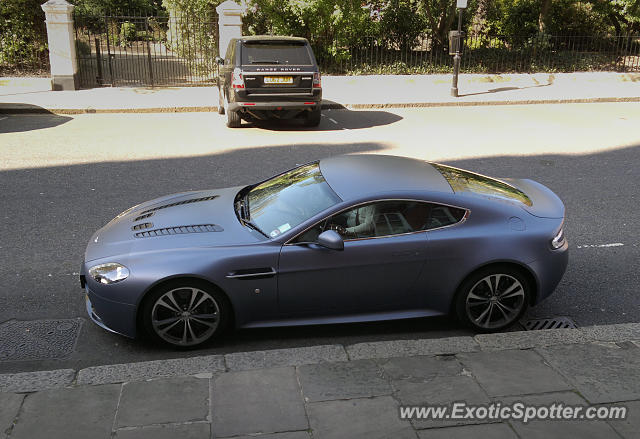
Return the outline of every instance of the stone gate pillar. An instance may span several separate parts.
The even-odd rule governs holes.
[[[231,0],[227,0],[219,5],[216,9],[219,17],[219,56],[223,58],[225,57],[227,48],[230,40],[233,38],[238,38],[242,36],[242,16],[247,9]]]
[[[45,11],[51,72],[51,78],[52,90],[75,90],[78,84],[77,77],[78,67],[77,63],[73,21],[72,12],[75,7],[64,0],[49,0],[40,7]]]

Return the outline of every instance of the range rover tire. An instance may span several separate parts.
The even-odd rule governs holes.
[[[239,114],[240,113],[229,110],[226,111],[227,115],[227,121],[226,123],[227,127],[232,128],[239,128],[241,125],[241,119]]]
[[[308,127],[316,127],[320,124],[321,118],[321,112],[320,108],[317,108],[306,114],[305,118],[304,125]]]

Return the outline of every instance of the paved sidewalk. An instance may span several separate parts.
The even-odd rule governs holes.
[[[336,345],[219,355],[172,360],[20,374],[0,376],[0,438],[22,439],[127,438],[262,438],[266,439],[373,438],[561,438],[636,439],[640,431],[640,323],[568,329],[517,332],[439,339],[362,343],[348,346]],[[399,405],[450,404],[457,401],[478,404],[500,403],[504,406],[516,401],[534,405],[557,403],[588,406],[622,405],[628,408],[627,420],[535,420],[530,422],[468,419],[400,419]]]
[[[485,75],[479,74],[464,74],[460,76],[459,87],[460,98],[450,97],[451,75],[323,76],[323,108],[371,108],[517,104],[640,101],[640,73],[619,73],[597,72],[590,73],[527,74]],[[45,78],[0,78],[0,113],[33,112],[52,112],[64,114],[103,112],[142,112],[217,111],[218,92],[216,87],[161,87],[155,88],[133,87],[110,87],[73,91],[50,91],[49,79]]]

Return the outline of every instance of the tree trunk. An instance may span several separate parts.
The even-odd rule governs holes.
[[[540,33],[544,33],[546,29],[547,20],[552,0],[541,0],[541,5],[539,17],[539,31]]]

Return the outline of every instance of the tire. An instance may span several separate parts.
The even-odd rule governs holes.
[[[316,127],[320,124],[321,118],[321,109],[317,108],[306,114],[304,122],[304,125],[308,127]]]
[[[177,280],[163,285],[149,293],[141,306],[142,320],[146,333],[155,343],[180,349],[185,349],[197,347],[209,342],[224,330],[229,320],[229,315],[231,307],[225,295],[219,290],[205,283],[194,280]]]
[[[226,111],[227,115],[227,121],[226,123],[227,127],[232,128],[239,128],[241,125],[241,119],[239,114],[240,113],[229,110]]]
[[[463,282],[456,294],[454,305],[457,318],[464,324],[477,332],[496,332],[507,328],[519,320],[526,310],[532,295],[532,287],[527,277],[523,275],[521,271],[511,266],[502,265],[486,268],[473,274]]]

